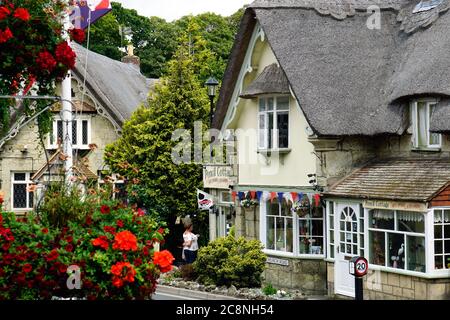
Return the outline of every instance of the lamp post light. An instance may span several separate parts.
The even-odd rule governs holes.
[[[219,84],[219,83],[214,77],[210,77],[205,83],[205,85],[208,89],[208,95],[210,99],[210,126],[212,126],[214,110],[214,100],[216,93],[217,88]]]

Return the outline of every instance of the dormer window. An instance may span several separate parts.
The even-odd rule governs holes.
[[[289,148],[289,96],[266,96],[259,98],[259,112],[258,116],[259,122],[258,145],[259,149],[273,150]]]
[[[90,120],[88,117],[82,116],[77,116],[77,119],[72,120],[72,147],[75,149],[89,149],[90,139],[91,139]],[[54,118],[53,124],[51,132],[49,136],[49,149],[54,149],[58,148],[58,140],[62,142],[64,141],[63,136],[63,130],[64,122],[58,118]]]
[[[433,113],[437,105],[437,101],[431,99],[429,100],[422,100],[414,101],[411,105],[411,118],[413,133],[412,142],[414,149],[440,149],[441,145],[441,135],[439,134],[430,132],[430,120]]]

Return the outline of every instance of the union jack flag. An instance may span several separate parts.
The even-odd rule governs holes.
[[[71,21],[75,28],[84,29],[88,27],[89,23],[92,24],[106,14],[112,10],[110,0],[72,0],[72,11],[70,17]]]

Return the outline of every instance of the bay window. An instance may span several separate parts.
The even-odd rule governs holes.
[[[259,109],[258,118],[259,124],[258,145],[259,149],[281,149],[289,147],[289,96],[274,96],[272,97],[263,97],[259,98]]]
[[[411,108],[411,119],[413,131],[412,143],[414,148],[421,149],[437,149],[441,147],[441,139],[442,139],[440,134],[430,132],[430,120],[433,113],[437,105],[437,100],[420,100],[412,103]]]
[[[373,209],[368,211],[369,237],[369,262],[373,264],[396,269],[400,269],[419,272],[425,272],[425,217],[424,213],[390,210]]]
[[[307,208],[302,211],[293,211],[291,202],[282,201],[282,203],[276,200],[272,201],[267,201],[262,203],[260,208],[262,225],[261,230],[261,239],[266,249],[272,254],[280,253],[292,256],[323,256],[325,253],[325,245],[323,207],[313,207]]]
[[[434,212],[434,259],[435,269],[450,269],[450,209],[435,209]]]

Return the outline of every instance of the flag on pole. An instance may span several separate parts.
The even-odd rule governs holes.
[[[106,14],[112,10],[110,0],[73,0],[72,5],[72,11],[70,15],[70,19],[75,28],[83,29],[83,30],[87,28],[89,24],[89,17],[90,19],[90,24],[92,24]]]
[[[208,210],[212,208],[214,204],[213,200],[213,196],[209,194],[198,189],[197,188],[197,192],[198,208],[201,210]]]

